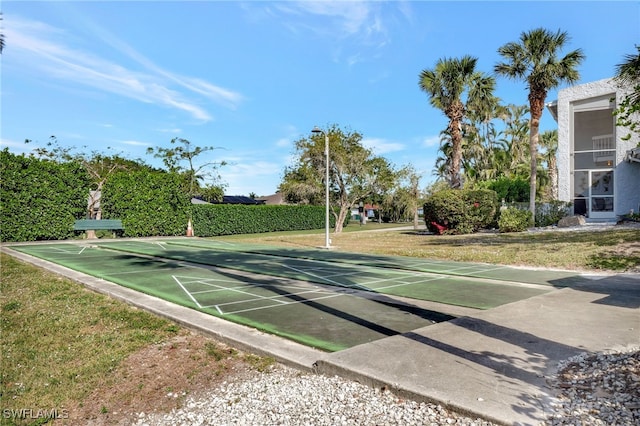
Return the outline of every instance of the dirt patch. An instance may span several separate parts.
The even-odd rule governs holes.
[[[69,418],[64,420],[64,424],[73,425],[129,425],[138,418],[138,413],[163,413],[182,406],[187,397],[199,395],[225,382],[242,379],[271,363],[271,360],[259,360],[254,356],[245,354],[217,341],[189,331],[185,331],[165,342],[148,346],[131,355],[82,402],[69,407]]]
[[[627,242],[618,244],[612,252],[613,256],[619,256],[623,258],[629,259],[630,264],[626,272],[635,273],[640,273],[640,242]]]

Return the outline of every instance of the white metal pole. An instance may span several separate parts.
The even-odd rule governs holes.
[[[329,137],[325,132],[325,157],[326,165],[325,188],[325,202],[326,206],[325,228],[325,248],[330,249],[329,226],[329,189]]]

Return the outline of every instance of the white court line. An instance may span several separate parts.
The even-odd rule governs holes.
[[[338,286],[345,287],[354,288],[354,286],[353,286],[335,281],[318,275],[309,273],[303,270],[298,269],[285,264],[283,266],[290,269],[295,271],[301,273],[321,279]],[[366,290],[370,290],[365,287],[361,287],[361,289]],[[356,283],[355,287],[359,287],[361,285],[357,284]]]
[[[190,294],[178,279],[174,276],[172,276],[172,277],[183,290],[196,305],[198,308],[202,309],[202,307],[198,301]]]
[[[192,291],[191,294],[196,294],[213,293],[235,288],[259,288],[270,287],[267,285],[258,285],[250,283],[241,284],[235,287],[219,287],[214,284],[210,284],[205,282],[196,282],[200,284],[218,288],[196,291]],[[310,288],[307,286],[280,285],[280,288],[294,289],[306,291]],[[194,284],[193,283],[188,284]]]
[[[78,255],[79,253],[75,251],[71,251],[61,247],[41,247],[40,250],[45,253],[50,252],[56,253],[57,254],[61,254]],[[76,245],[72,245],[73,247],[77,248],[81,247]]]
[[[298,296],[311,293],[317,293],[327,295],[334,295],[335,292],[324,291],[320,290],[306,290],[306,291],[287,293],[283,294],[279,294],[271,296],[266,296],[262,298],[256,298],[237,301],[221,303],[209,306],[220,306],[218,307],[226,306],[249,303],[268,300],[277,302],[282,305],[293,303],[295,302],[286,301],[286,300],[281,301],[277,299],[285,298],[293,296]],[[317,300],[312,298],[304,301],[294,301],[297,303],[303,303],[307,301]],[[205,305],[204,307],[210,307]],[[275,306],[280,306],[278,305],[272,305]]]
[[[250,308],[223,313],[223,315],[230,315],[242,313],[259,310],[268,309],[281,306],[297,304],[310,302],[320,300],[343,296],[347,296],[349,294],[333,294],[323,297],[316,298],[303,301],[291,301],[284,304],[279,305],[275,305],[266,306],[262,307]]]
[[[239,290],[236,288],[232,288],[218,287],[223,290],[228,290],[234,292],[251,296],[255,299],[252,300],[269,299],[271,299],[271,297],[265,296],[256,295],[252,293],[245,291]],[[213,286],[215,287],[215,283]],[[191,294],[190,295],[192,298]]]

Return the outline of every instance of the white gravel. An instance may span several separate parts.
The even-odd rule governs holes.
[[[166,414],[139,414],[136,426],[174,425],[314,425],[461,425],[488,426],[492,423],[459,415],[438,405],[401,399],[391,393],[339,378],[305,373],[282,366],[275,366],[272,371],[261,373],[246,379],[225,383],[207,395],[194,399],[187,399],[183,407]],[[548,409],[553,413],[546,425],[640,425],[640,349],[636,348],[628,352],[612,354],[581,355],[560,363],[557,376],[550,379],[550,388],[556,392],[554,401]]]

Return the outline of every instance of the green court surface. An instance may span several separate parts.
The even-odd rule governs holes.
[[[422,300],[481,309],[485,309],[539,295],[570,283],[572,274],[552,271],[532,271],[488,265],[436,262],[412,258],[360,255],[317,249],[294,249],[230,243],[192,238],[176,238],[163,240],[134,240],[22,245],[11,248],[123,286],[232,321],[247,325],[328,351],[338,350],[452,319],[449,315],[420,308],[418,301]],[[394,296],[409,298],[399,302]]]

